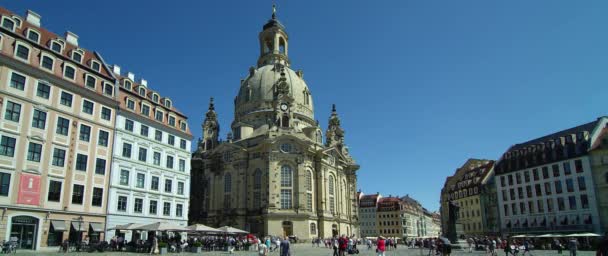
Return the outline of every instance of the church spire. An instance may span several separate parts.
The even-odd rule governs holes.
[[[344,144],[344,131],[341,126],[340,119],[338,116],[335,104],[332,104],[332,112],[329,121],[328,128],[326,132],[326,146],[331,147],[336,146],[341,148]]]
[[[199,149],[204,152],[213,149],[219,142],[219,131],[220,127],[217,119],[217,115],[215,111],[214,103],[214,99],[212,96],[210,99],[208,110],[205,116],[205,119],[202,125],[203,132],[203,136],[200,146],[199,144]]]
[[[285,28],[277,18],[276,11],[276,5],[273,4],[273,9],[271,19],[263,26],[263,30],[259,33],[260,49],[260,56],[258,60],[258,67],[268,65],[281,64],[289,66],[288,51],[288,36],[285,30]]]

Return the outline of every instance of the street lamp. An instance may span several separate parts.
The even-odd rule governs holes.
[[[81,245],[82,237],[82,229],[83,217],[81,214],[79,217],[74,220],[78,221],[78,233],[77,248],[79,252],[79,250]]]

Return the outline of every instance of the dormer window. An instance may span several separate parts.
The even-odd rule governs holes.
[[[165,100],[164,104],[166,108],[169,108],[170,110],[171,106],[171,101],[169,100]]]
[[[15,21],[7,17],[3,17],[1,26],[6,29],[14,32],[15,28]]]
[[[187,126],[186,122],[181,122],[180,124],[180,128],[182,131],[186,131]]]
[[[101,66],[102,65],[98,62],[93,60],[91,62],[91,68],[96,71],[99,72],[100,72]]]
[[[128,109],[133,110],[135,110],[135,102],[133,100],[129,99],[126,100],[126,105]]]
[[[51,50],[58,53],[61,53],[63,49],[63,45],[60,43],[56,41],[52,41],[51,44]]]
[[[76,62],[81,63],[83,55],[83,53],[79,50],[74,50],[72,53],[72,60],[74,60]]]
[[[22,60],[27,61],[29,60],[29,55],[30,49],[26,46],[24,44],[18,43],[17,42],[15,52],[15,56]]]
[[[164,113],[162,111],[156,110],[155,115],[155,120],[156,120],[160,122],[164,121],[163,120]]]
[[[146,95],[146,90],[142,87],[139,88],[139,93],[140,95],[145,97]]]
[[[39,33],[31,29],[28,29],[27,38],[32,41],[38,43],[39,43],[40,35]]]
[[[132,83],[130,81],[126,80],[124,80],[123,85],[124,88],[128,90],[131,90],[132,88]]]
[[[75,79],[76,69],[74,67],[64,64],[64,77],[69,79],[73,80]]]
[[[96,85],[96,78],[88,74],[86,74],[85,77],[85,86],[90,89],[95,89]]]
[[[12,17],[15,23],[16,27],[21,27],[22,22],[20,18],[14,16]]]
[[[175,117],[171,116],[170,115],[168,121],[170,126],[174,126],[176,125],[176,121]]]
[[[113,93],[114,89],[112,85],[108,83],[105,83],[104,86],[104,94],[108,96],[113,96]]]
[[[159,99],[159,95],[155,93],[153,94],[153,98],[152,98],[154,102],[158,103]]]

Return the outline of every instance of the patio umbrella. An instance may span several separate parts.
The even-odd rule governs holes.
[[[223,231],[213,228],[207,226],[202,224],[196,224],[186,227],[187,230],[192,232],[207,233],[222,233]]]
[[[223,226],[225,227],[221,227],[217,229],[221,231],[221,232],[233,234],[247,234],[250,232],[238,229],[228,226]]]
[[[517,236],[512,236],[512,238],[525,238],[530,236],[524,235],[515,235]]]
[[[118,225],[112,228],[108,229],[109,230],[135,230],[137,227],[142,225],[143,224],[133,223],[127,223],[129,224]]]
[[[169,231],[184,232],[189,231],[184,227],[176,225],[171,223],[165,222],[155,222],[157,223],[153,223],[145,225],[140,226],[136,228],[137,230],[152,231]]]
[[[555,234],[546,234],[544,235],[536,236],[536,238],[548,238],[563,237],[563,235]]]
[[[564,236],[567,237],[600,237],[600,235],[599,234],[591,233],[580,233],[576,234],[571,234]]]

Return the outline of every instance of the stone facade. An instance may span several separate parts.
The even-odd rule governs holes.
[[[600,229],[605,232],[608,231],[608,195],[608,171],[608,128],[603,128],[600,134],[593,145],[590,153],[592,173],[595,187],[595,193],[597,200],[599,215]]]
[[[250,67],[248,76],[242,80],[239,92],[235,100],[235,114],[227,140],[219,141],[220,124],[212,101],[203,124],[203,136],[192,158],[192,180],[190,221],[215,226],[228,225],[247,230],[258,235],[293,235],[305,240],[317,237],[327,237],[339,234],[358,235],[357,177],[355,172],[360,168],[351,157],[344,141],[344,132],[334,105],[324,143],[321,129],[315,120],[311,93],[303,79],[303,71],[292,71],[288,55],[288,37],[284,27],[274,15],[264,26],[259,36],[260,44],[260,56],[257,67]]]

